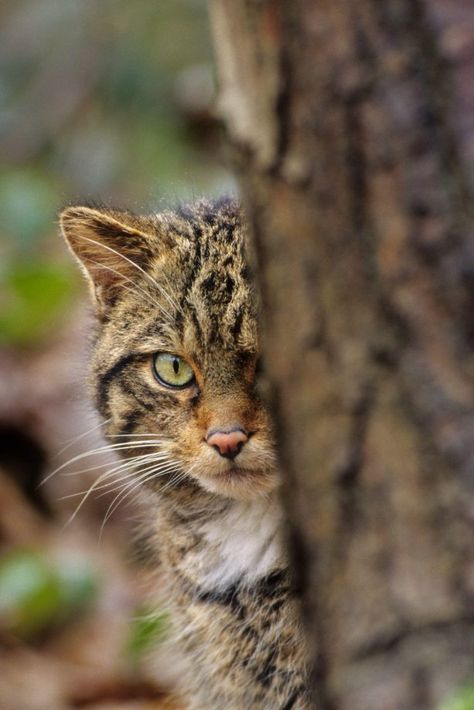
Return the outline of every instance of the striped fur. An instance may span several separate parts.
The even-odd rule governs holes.
[[[307,708],[304,645],[281,537],[282,527],[278,495],[279,480],[269,419],[257,393],[257,308],[246,257],[246,230],[238,205],[229,199],[218,202],[202,201],[176,211],[141,218],[127,213],[83,207],[68,208],[61,216],[62,230],[89,281],[100,321],[92,361],[92,387],[98,410],[107,421],[106,433],[111,441],[134,441],[133,448],[121,450],[124,458],[141,455],[140,466],[132,466],[153,529],[152,544],[157,552],[160,586],[166,588],[176,636],[185,664],[182,684],[190,708],[209,709],[272,708]],[[160,350],[184,357],[195,372],[195,384],[177,391],[161,385],[152,373],[152,357]],[[216,426],[222,428],[242,427],[250,438],[234,461],[223,457],[205,441],[206,432]]]

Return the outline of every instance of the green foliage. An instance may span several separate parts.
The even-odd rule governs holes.
[[[4,160],[4,176],[0,178],[0,214],[7,210],[8,224],[0,225],[1,232],[16,240],[19,233],[37,239],[43,237],[45,224],[52,230],[55,210],[66,201],[84,198],[127,204],[154,202],[163,195],[173,198],[184,182],[197,190],[207,191],[209,183],[220,184],[223,172],[215,158],[215,144],[192,129],[192,106],[187,104],[179,90],[182,75],[194,67],[207,67],[210,75],[211,56],[208,21],[205,0],[175,0],[171,3],[150,3],[146,0],[103,0],[99,3],[62,2],[60,8],[55,0],[25,0],[22,12],[15,0],[7,0],[5,14],[19,36],[16,43],[5,31],[9,49],[4,60],[4,73],[0,81],[0,108],[5,109],[0,124],[0,146],[3,139],[8,148]],[[25,21],[33,13],[35,22]],[[90,71],[77,71],[82,65]]]
[[[103,0],[98,3],[79,3],[75,0],[64,0],[59,6],[56,0],[6,0],[2,9],[0,45],[6,44],[0,87],[0,147],[2,151],[0,185],[0,345],[29,346],[53,334],[71,300],[74,283],[67,271],[55,265],[64,247],[55,233],[57,212],[66,201],[95,200],[139,210],[159,208],[161,199],[169,201],[233,189],[227,174],[216,159],[216,126],[212,120],[212,77],[208,21],[205,0],[175,0],[171,3],[150,3],[146,0]],[[208,78],[202,91],[197,75]]]
[[[2,625],[7,627],[9,631],[21,636],[30,636],[43,629],[53,620],[60,601],[59,587],[55,576],[50,568],[41,557],[29,552],[15,552],[3,559],[0,565],[0,617]]]
[[[51,264],[20,261],[11,263],[0,276],[2,287],[2,296],[0,300],[0,343],[19,345],[26,345],[37,341],[47,335],[57,326],[58,320],[70,304],[74,289],[74,281],[71,277],[69,269]]]
[[[474,710],[474,681],[458,689],[454,695],[443,702],[439,708],[439,710]]]
[[[66,560],[62,560],[61,565],[56,568],[57,577],[60,597],[60,606],[66,616],[72,611],[76,612],[87,608],[97,595],[99,584],[98,579],[94,571],[87,565],[83,559],[76,559],[73,557]]]
[[[150,609],[139,608],[132,619],[125,651],[128,659],[131,663],[136,664],[151,648],[164,639],[168,628],[168,616],[162,612],[151,611]]]
[[[46,560],[41,553],[28,550],[16,550],[6,555],[0,562],[0,629],[5,629],[10,633],[23,638],[33,637],[53,626],[64,622],[74,614],[86,608],[97,593],[97,580],[92,570],[85,566],[83,561],[71,559],[67,564],[54,564]]]

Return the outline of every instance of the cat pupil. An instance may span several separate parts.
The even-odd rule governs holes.
[[[179,361],[176,357],[173,361],[173,368],[175,375],[177,375],[179,371]]]

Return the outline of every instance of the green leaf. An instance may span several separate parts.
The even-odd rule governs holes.
[[[14,635],[25,638],[33,637],[47,629],[66,621],[87,607],[95,596],[98,587],[97,578],[81,559],[72,558],[66,562],[50,563],[41,553],[30,550],[16,550],[4,556],[0,563],[0,629],[6,629]]]
[[[439,710],[474,710],[474,681],[458,689],[454,695],[440,705]]]
[[[150,611],[149,609],[139,608],[131,621],[128,640],[126,646],[126,655],[132,663],[138,663],[142,656],[155,645],[161,642],[165,636],[169,625],[167,613],[162,612]]]
[[[92,600],[96,597],[98,590],[98,581],[94,572],[81,560],[73,559],[67,561],[63,561],[57,571],[60,582],[60,599],[62,606],[66,613],[70,610],[79,610],[87,607]]]
[[[27,551],[16,551],[6,556],[0,563],[0,625],[16,635],[30,637],[52,623],[60,602],[60,591],[58,581],[53,572],[43,559],[35,553]]]
[[[69,270],[50,264],[36,264],[21,262],[9,266],[3,276],[2,296],[0,300],[0,343],[15,344],[28,344],[43,338],[57,326],[58,320],[69,305],[75,289],[75,282]]]

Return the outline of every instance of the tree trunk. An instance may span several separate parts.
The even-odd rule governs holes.
[[[474,6],[467,0],[212,0],[211,13],[220,88],[219,106],[236,159],[255,242],[263,304],[264,354],[274,392],[274,413],[285,477],[292,546],[314,658],[314,705],[321,710],[419,710],[438,707],[462,683],[474,679],[474,357],[472,197],[474,180]]]

